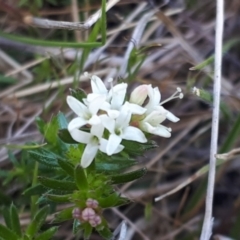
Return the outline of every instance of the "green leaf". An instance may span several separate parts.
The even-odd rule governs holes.
[[[47,240],[52,239],[53,235],[57,232],[58,228],[59,227],[51,227],[51,228],[40,234],[35,238],[33,239],[36,240]]]
[[[59,165],[69,176],[74,177],[74,166],[70,163],[64,160],[58,159],[58,163]]]
[[[18,240],[18,236],[11,230],[4,226],[5,225],[0,224],[0,237],[4,239],[5,240]]]
[[[68,124],[67,120],[65,116],[62,112],[59,112],[57,115],[58,127],[59,129],[63,129],[67,128]]]
[[[35,149],[37,150],[32,150],[28,151],[29,157],[30,157],[42,164],[43,164],[49,167],[54,168],[58,167],[58,164],[57,159],[60,157],[45,149]]]
[[[79,221],[80,220],[74,219],[73,224],[73,230],[72,230],[74,235],[75,235],[80,232],[78,231],[83,229],[80,227],[82,226]]]
[[[89,239],[92,233],[93,229],[93,227],[88,223],[86,223],[84,229],[84,239]]]
[[[147,170],[146,168],[142,168],[142,169],[137,170],[129,173],[121,174],[113,176],[111,176],[112,182],[114,184],[126,183],[140,178],[144,176],[146,174]]]
[[[11,219],[10,210],[9,208],[3,208],[3,215],[6,226],[10,229],[12,229],[12,223]]]
[[[102,172],[111,172],[118,171],[116,172],[122,171],[125,169],[129,168],[137,163],[135,160],[128,158],[127,160],[126,157],[118,156],[108,156],[104,154],[98,154],[97,156],[97,160],[95,164],[96,166],[96,170]]]
[[[37,185],[32,186],[25,190],[22,194],[29,197],[32,196],[37,195],[41,195],[46,192],[46,188],[39,184]]]
[[[9,205],[10,204],[12,199],[8,196],[2,192],[0,190],[0,205]]]
[[[0,31],[0,36],[4,38],[19,42],[35,45],[39,46],[43,46],[67,48],[67,47],[74,48],[93,48],[102,46],[102,43],[100,42],[73,42],[55,41],[48,41],[25,37],[24,37],[17,35],[10,34]]]
[[[22,235],[21,228],[19,219],[18,212],[14,204],[11,204],[10,210],[11,222],[11,228],[20,238]]]
[[[79,165],[77,165],[75,169],[75,181],[79,190],[83,191],[87,191],[88,189],[88,183],[86,175],[84,169]]]
[[[108,227],[105,227],[101,230],[97,230],[98,232],[103,238],[108,240],[109,239],[110,240],[112,237],[112,233]]]
[[[23,236],[23,240],[31,240],[26,234]]]
[[[108,196],[107,197],[98,199],[99,205],[100,206],[103,208],[107,208],[115,206],[116,202],[117,203],[119,196],[119,194],[115,192],[113,193]]]
[[[49,212],[49,206],[47,205],[38,211],[31,222],[28,226],[26,230],[26,234],[31,238],[33,238],[35,234],[39,231],[40,228],[45,221],[46,218]]]
[[[60,180],[53,179],[45,177],[38,177],[39,182],[45,187],[48,188],[56,190],[69,191],[73,191],[77,190],[77,187],[75,183],[70,181]]]
[[[86,144],[81,144],[77,145],[70,145],[68,150],[65,154],[65,156],[74,166],[78,164],[80,161],[85,145]]]
[[[63,203],[70,202],[71,194],[63,195],[62,195],[46,194],[45,197],[54,202],[61,203]]]
[[[55,213],[55,218],[53,222],[56,223],[65,221],[73,218],[72,216],[72,212],[74,208],[75,207],[69,207],[71,208],[67,208],[63,210],[56,214]]]
[[[131,201],[130,200],[126,198],[120,197],[115,205],[115,207],[125,205],[130,203]]]
[[[45,143],[39,145],[38,144],[32,145],[25,145],[9,144],[0,144],[0,147],[3,146],[1,147],[5,147],[9,149],[35,149],[43,147],[43,146],[47,144]]]
[[[79,88],[77,89],[70,89],[70,94],[74,97],[81,102],[83,102],[83,100],[81,99],[86,98],[87,98],[87,94],[86,93],[83,89]]]
[[[79,143],[75,141],[71,136],[68,130],[69,129],[62,129],[58,131],[58,135],[61,140],[66,143],[71,144],[77,144]]]
[[[54,146],[56,146],[58,142],[58,137],[57,135],[59,128],[57,116],[54,116],[49,123],[47,123],[44,127],[44,137],[46,138],[47,142],[53,145]]]
[[[133,141],[124,140],[120,143],[123,145],[124,145],[124,151],[134,156],[140,156],[142,155],[148,150],[158,147],[156,143],[155,142],[150,140],[146,143],[140,143]]]
[[[42,118],[38,117],[36,117],[35,121],[37,125],[39,131],[43,136],[44,134],[44,129],[45,123]]]
[[[0,84],[12,84],[17,82],[18,81],[14,78],[5,76],[2,74],[0,74]]]

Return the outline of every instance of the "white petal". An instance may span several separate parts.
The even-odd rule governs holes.
[[[84,168],[86,168],[91,164],[95,157],[97,153],[98,149],[98,145],[87,144],[84,150],[81,160],[81,166]]]
[[[115,127],[115,120],[106,115],[102,115],[100,116],[102,124],[110,133],[114,133]]]
[[[147,109],[144,108],[138,105],[133,103],[125,102],[123,106],[124,107],[126,106],[132,114],[134,114],[141,115],[145,113]]]
[[[147,142],[147,140],[143,132],[139,129],[135,127],[130,126],[126,128],[125,128],[123,133],[121,137],[124,139],[129,140],[135,141],[143,143]]]
[[[167,111],[167,113],[166,118],[171,121],[174,122],[178,122],[180,119],[173,114],[169,111]]]
[[[119,116],[120,112],[118,110],[114,110],[110,109],[106,111],[108,112],[107,113],[110,118],[115,119]]]
[[[147,115],[143,121],[146,122],[147,122],[152,125],[155,126],[156,126],[161,123],[166,119],[166,113],[164,113],[157,111],[152,111],[151,113]]]
[[[97,125],[101,123],[101,119],[98,117],[100,116],[94,115],[89,119],[88,124],[93,125]]]
[[[67,96],[67,103],[72,110],[79,116],[84,116],[84,113],[88,112],[88,110],[86,106],[78,100],[75,98],[71,96]]]
[[[111,105],[113,109],[119,109],[122,105],[124,101],[126,93],[127,84],[126,83],[122,83],[120,84],[119,84],[113,87],[112,92],[112,96]]]
[[[160,92],[158,88],[156,87],[154,88],[153,89],[151,85],[148,85],[148,91],[149,101],[147,105],[144,107],[147,108],[149,110],[150,110],[155,106],[159,105],[161,96],[160,97]]]
[[[78,118],[74,118],[73,121],[72,119],[68,125],[68,131],[72,131],[73,129],[77,129],[83,126],[87,123],[87,121],[81,117],[76,117]]]
[[[116,120],[116,127],[119,128],[124,128],[128,126],[131,118],[131,114],[127,109],[126,111],[123,107],[123,109],[121,109],[120,113]]]
[[[94,125],[92,126],[90,131],[93,136],[97,136],[99,140],[101,139],[103,134],[104,128],[105,127],[101,124],[97,124],[99,125]]]
[[[97,97],[92,101],[90,102],[88,107],[89,107],[90,112],[93,114],[97,114],[98,110],[99,110],[101,105],[102,105],[105,100],[105,97],[103,96],[99,96]]]
[[[100,142],[99,150],[105,153],[107,153],[106,149],[107,149],[108,140],[102,138]],[[114,154],[121,152],[124,148],[124,146],[120,144],[120,146],[119,144],[116,150],[115,150]]]
[[[124,146],[120,144],[115,151],[114,154],[121,152],[124,148]]]
[[[78,142],[88,144],[90,141],[92,137],[93,136],[89,133],[76,129],[75,129],[71,131],[69,131],[69,132],[73,139]]]
[[[143,128],[144,128],[143,130],[152,134],[168,138],[172,135],[171,134],[169,130],[170,129],[162,125],[160,125],[156,127],[151,126],[150,124],[145,122]]]
[[[122,138],[114,134],[111,134],[109,137],[107,146],[106,151],[106,152],[108,155],[112,155],[115,151],[116,153],[116,150],[120,144],[122,140]]]
[[[105,86],[101,79],[98,76],[94,75],[91,78],[91,82],[92,92],[94,93],[103,94],[107,94],[108,91]]]

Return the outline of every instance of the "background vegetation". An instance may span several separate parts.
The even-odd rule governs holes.
[[[65,100],[70,88],[80,87],[89,92],[89,79],[82,77],[84,71],[100,76],[108,84],[107,79],[111,77],[118,81],[127,81],[132,87],[143,83],[158,86],[164,99],[170,96],[177,87],[181,87],[185,95],[184,99],[169,103],[165,106],[181,119],[179,123],[171,125],[173,131],[171,139],[154,138],[159,147],[138,158],[139,164],[148,168],[148,175],[131,184],[123,185],[118,190],[132,199],[132,204],[106,211],[105,215],[113,231],[124,220],[128,227],[126,239],[187,240],[198,239],[203,219],[206,182],[206,174],[198,178],[195,174],[201,170],[207,171],[209,156],[212,102],[213,55],[214,49],[215,2],[208,0],[144,1],[119,0],[107,13],[107,26],[105,30],[99,21],[88,30],[74,31],[67,29],[44,29],[29,24],[26,17],[36,17],[59,21],[84,22],[95,12],[101,8],[101,2],[92,0],[60,0],[20,0],[1,1],[0,2],[0,127],[0,144],[22,145],[33,142],[43,143],[44,140],[37,129],[36,119],[41,118],[47,122],[61,110],[69,116]],[[223,62],[222,96],[219,144],[219,153],[225,153],[239,146],[240,121],[239,84],[239,55],[239,22],[240,2],[236,0],[226,2]],[[0,204],[2,214],[9,206],[13,215],[16,211],[11,202],[17,206],[22,230],[31,222],[31,213],[36,213],[38,209],[34,209],[36,198],[22,194],[25,189],[36,183],[36,165],[27,152],[15,148],[11,149],[3,147],[0,150]],[[223,236],[240,240],[240,200],[239,196],[240,182],[239,158],[235,156],[230,160],[219,164],[216,182],[214,206],[214,239],[224,240]],[[54,239],[78,239],[72,235],[72,222],[67,222],[58,229]],[[193,181],[187,186],[158,202],[152,200],[170,191],[189,178]],[[47,218],[47,224],[40,226],[42,230],[57,226],[51,223],[52,217],[50,213]],[[204,90],[200,97],[193,94],[191,89],[195,86]],[[56,206],[58,210],[65,208],[62,203],[47,210],[51,213]],[[39,169],[51,175],[51,171],[40,165]],[[90,239],[101,239],[96,233]],[[82,42],[91,43],[82,47]]]

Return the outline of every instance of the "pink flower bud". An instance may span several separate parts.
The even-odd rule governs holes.
[[[142,85],[141,85],[135,88],[132,93],[131,93],[129,102],[132,103],[136,104],[141,106],[144,102],[146,99],[148,95],[148,89],[146,84]]]
[[[95,217],[93,219],[89,220],[90,225],[93,227],[95,227],[99,225],[100,223],[101,225],[102,220],[100,216],[99,215],[95,215]]]
[[[98,201],[97,201],[93,199],[89,198],[90,199],[87,199],[86,203],[87,207],[95,209],[98,208]]]
[[[78,219],[82,216],[81,215],[82,212],[80,208],[74,208],[72,212],[72,214],[73,218]]]
[[[88,221],[94,218],[95,218],[96,214],[94,210],[91,208],[85,208],[82,212],[82,219],[86,221]]]

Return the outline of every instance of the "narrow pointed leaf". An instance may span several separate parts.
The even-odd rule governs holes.
[[[29,197],[32,196],[36,195],[40,195],[46,192],[46,188],[44,187],[40,184],[32,186],[25,190],[22,194]]]
[[[22,234],[21,229],[18,213],[16,208],[15,205],[11,204],[10,210],[11,220],[11,226],[12,226],[11,228],[20,238]]]
[[[90,224],[86,224],[84,230],[84,239],[89,239],[92,233],[93,229],[93,228]]]
[[[83,89],[79,88],[77,89],[70,89],[70,91],[71,95],[77,99],[78,100],[82,102],[83,102],[83,98],[87,98],[87,94],[86,93]]]
[[[43,149],[35,149],[37,150],[32,150],[28,151],[29,157],[31,159],[38,161],[40,163],[52,168],[56,168],[58,167],[57,160],[58,156],[47,150]]]
[[[65,116],[62,112],[59,112],[57,115],[58,128],[61,129],[67,128],[68,124],[67,120]]]
[[[19,239],[15,232],[14,232],[6,227],[4,225],[0,224],[0,237],[5,240],[17,240]]]
[[[79,143],[75,141],[71,136],[68,130],[69,129],[62,129],[58,131],[58,135],[61,140],[65,143],[72,144],[77,144]]]
[[[69,202],[69,200],[71,196],[70,194],[65,195],[61,195],[47,194],[46,197],[48,199],[55,202],[60,203],[64,203]]]
[[[35,237],[34,236],[38,231],[42,225],[44,223],[47,216],[49,212],[49,207],[48,205],[44,207],[37,212],[30,224],[27,228],[26,230],[26,234],[31,238]]]
[[[74,177],[74,166],[70,163],[64,160],[58,159],[58,163],[61,168],[69,175],[72,177]]]
[[[47,240],[52,239],[53,235],[57,232],[58,228],[59,227],[51,227],[51,228],[40,234],[35,238],[33,239],[36,240]]]
[[[10,210],[9,208],[4,208],[3,211],[3,215],[5,223],[7,227],[7,228],[12,229],[12,223],[11,219]]]
[[[55,213],[55,218],[53,222],[56,223],[65,221],[73,218],[72,216],[72,212],[74,208],[75,207],[69,207],[71,208],[67,208],[63,210],[56,214]]]
[[[23,240],[31,240],[26,234],[23,236]]]
[[[137,179],[138,179],[142,177],[146,174],[147,170],[146,168],[144,168],[128,173],[117,175],[111,177],[113,185],[114,184],[126,183]]]
[[[111,194],[108,196],[107,197],[98,199],[99,205],[100,206],[103,208],[107,208],[115,206],[115,205],[118,201],[119,195],[120,194],[115,193]]]
[[[68,191],[72,191],[77,190],[77,187],[75,183],[73,182],[63,180],[59,180],[43,177],[38,177],[39,182],[45,187],[48,188],[57,190]]]
[[[98,233],[105,239],[110,240],[112,237],[112,233],[108,227],[104,227],[102,230],[98,230]]]
[[[75,169],[75,181],[79,190],[83,191],[87,191],[88,189],[88,184],[85,172],[83,168],[79,165],[77,165]]]

